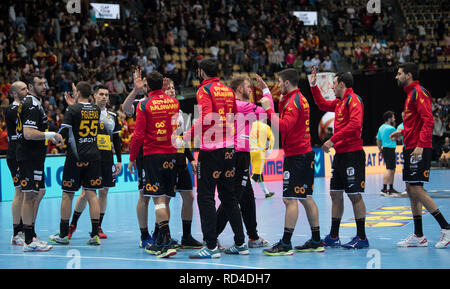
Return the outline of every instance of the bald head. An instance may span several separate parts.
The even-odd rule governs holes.
[[[10,93],[14,98],[15,101],[19,102],[23,100],[26,96],[28,93],[27,85],[23,82],[21,81],[17,81],[13,83],[10,88]]]

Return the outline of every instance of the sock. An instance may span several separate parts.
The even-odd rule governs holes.
[[[63,238],[67,236],[68,236],[69,230],[69,220],[65,220],[61,219],[60,224],[60,237]]]
[[[340,226],[341,218],[332,218],[332,221],[330,235],[331,238],[337,238],[339,235],[339,230]]]
[[[385,184],[383,184],[383,190],[387,190],[387,185]]]
[[[366,238],[365,231],[365,218],[360,218],[362,219],[356,219],[357,232],[357,236],[358,236],[363,240],[367,239]]]
[[[288,244],[290,244],[291,240],[294,230],[294,228],[286,228],[285,226],[284,231],[283,237],[282,239],[283,243]]]
[[[13,236],[15,236],[20,232],[22,231],[20,224],[13,224]]]
[[[167,243],[170,239],[169,221],[167,220],[168,221],[163,221],[158,224],[159,230],[157,240],[157,244],[163,244]]]
[[[150,237],[148,230],[148,228],[146,227],[144,228],[140,228],[141,234],[141,240],[144,240]]]
[[[24,223],[23,230],[24,228],[25,238],[25,242],[26,244],[30,244],[32,242],[33,236],[33,229],[31,225],[25,225]]]
[[[388,186],[388,190],[392,190],[393,188],[393,184],[389,184]]]
[[[91,237],[93,237],[99,234],[99,219],[91,219],[92,228]]]
[[[74,212],[72,219],[71,225],[74,225],[76,228],[78,220],[82,213],[83,212],[79,212],[75,211]]]
[[[311,227],[312,236],[312,240],[317,243],[318,241],[319,243],[321,239],[320,236],[320,227],[318,226],[316,227]]]
[[[260,182],[258,183],[265,194],[269,194],[269,191],[265,185],[265,184],[264,182]]]
[[[443,229],[450,229],[450,227],[449,225],[442,214],[438,208],[436,211],[432,213],[432,214],[436,220],[439,224],[442,230]]]
[[[420,215],[416,215],[418,216],[413,216],[414,222],[414,234],[418,237],[423,237],[422,222],[422,216]]]
[[[157,236],[159,232],[159,228],[158,223],[155,223],[154,234],[156,236]]]
[[[104,213],[100,213],[99,226],[101,227],[104,215]]]
[[[35,223],[33,223],[32,226],[32,231],[33,237],[37,237],[36,233],[35,232]]]
[[[183,238],[186,238],[190,236],[191,234],[191,228],[192,220],[182,220],[183,228]]]

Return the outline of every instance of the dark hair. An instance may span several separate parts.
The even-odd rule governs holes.
[[[157,71],[151,71],[147,76],[147,80],[149,87],[151,91],[158,90],[162,89],[163,85],[163,75]]]
[[[392,111],[386,111],[383,115],[383,119],[385,123],[388,119],[389,119],[393,117],[396,114]]]
[[[338,83],[342,82],[345,84],[346,88],[352,88],[353,86],[353,77],[351,72],[339,72],[341,73],[337,73],[335,77],[337,77],[337,81]]]
[[[94,93],[97,94],[100,89],[108,90],[109,92],[109,90],[106,86],[102,85],[97,85],[94,90]]]
[[[246,81],[249,81],[250,83],[250,78],[248,76],[242,75],[237,75],[232,78],[230,84],[230,88],[234,91],[236,91],[239,86],[244,85],[242,84]]]
[[[207,58],[200,61],[199,66],[200,69],[204,71],[207,76],[212,77],[217,77],[219,74],[219,61],[213,58]]]
[[[85,81],[81,81],[76,85],[76,89],[80,92],[80,97],[87,99],[91,96],[92,92],[92,88],[90,84],[89,83]]]
[[[283,81],[289,81],[292,86],[298,86],[299,78],[299,77],[298,73],[296,69],[288,68],[290,69],[281,70],[283,71],[279,72],[279,76],[282,80]]]
[[[27,75],[24,80],[25,84],[26,82],[27,87],[31,84],[34,88],[34,79],[37,78],[42,78],[42,75],[36,73],[32,73],[32,74]]]
[[[397,67],[400,69],[401,68],[405,74],[411,73],[413,80],[417,80],[419,76],[419,69],[417,65],[417,64],[410,62],[406,62],[401,64]]]

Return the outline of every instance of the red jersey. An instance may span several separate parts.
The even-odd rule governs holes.
[[[155,154],[160,154],[177,153],[177,148],[171,144],[175,144],[176,135],[175,133],[177,126],[176,122],[179,111],[179,102],[174,98],[168,96],[161,90],[156,90],[149,93],[147,98],[139,103],[136,109],[137,114],[136,119],[136,124],[131,143],[130,152],[130,161],[136,160],[139,150],[143,143],[143,148],[144,156]]]
[[[201,138],[201,145],[200,149],[208,151],[234,146],[234,116],[237,112],[235,97],[233,90],[219,81],[219,78],[215,77],[203,81],[201,84],[197,93],[197,102],[201,109],[199,118],[184,136],[185,142],[190,142],[195,135]]]
[[[418,81],[414,81],[403,89],[407,94],[407,98],[405,102],[404,117],[404,129],[402,132],[404,145],[406,149],[413,149],[417,147],[426,148],[432,148],[432,133],[434,122],[432,111],[431,96],[429,92],[420,85]]]
[[[334,134],[331,138],[332,143],[333,142],[336,153],[343,153],[361,150],[363,150],[363,141],[361,137],[362,132],[364,108],[363,103],[360,97],[354,93],[352,88],[348,88],[345,92],[343,98],[330,101],[324,99],[317,85],[311,87],[312,94],[316,103],[321,110],[335,113],[334,130]]]
[[[301,93],[299,89],[297,89],[283,96],[279,103],[279,118],[272,109],[266,110],[271,116],[272,125],[278,127],[282,140],[282,147],[287,157],[297,155],[304,154],[312,151],[310,132],[310,109],[308,101]]]

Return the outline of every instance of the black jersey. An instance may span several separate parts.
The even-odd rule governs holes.
[[[113,142],[113,138],[117,138],[119,133],[121,130],[121,126],[119,122],[117,114],[110,111],[106,110],[101,111],[100,119],[99,132],[97,138],[97,143],[100,153],[102,161],[113,162],[113,152],[117,152],[115,150],[120,149],[115,146]],[[120,154],[120,150],[118,153]]]
[[[40,161],[45,160],[47,149],[46,140],[25,140],[23,133],[23,129],[27,127],[35,129],[39,131],[44,132],[48,130],[48,119],[40,100],[34,96],[30,95],[27,95],[17,109],[17,123],[16,127],[17,135],[17,149],[16,151],[17,161],[35,160]]]
[[[7,107],[5,114],[8,138],[8,144],[7,159],[16,159],[17,134],[16,130],[17,122],[17,111],[20,104],[21,103],[19,103],[15,101]]]
[[[78,161],[88,162],[89,161],[95,161],[101,159],[97,145],[97,137],[99,132],[100,112],[99,106],[88,103],[77,103],[67,108],[64,116],[64,120],[61,128],[61,132],[68,142],[68,147],[67,158],[73,158]]]

